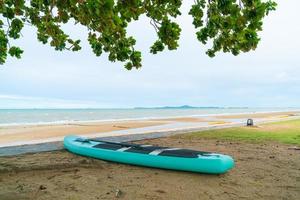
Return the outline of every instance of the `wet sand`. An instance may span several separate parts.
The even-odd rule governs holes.
[[[244,118],[254,118],[252,119],[261,118],[285,118],[299,115],[300,111],[298,112],[277,112],[261,113],[247,114],[229,115],[221,116],[217,116],[217,118],[222,119],[227,119]]]
[[[38,140],[56,137],[62,137],[69,134],[78,134],[82,135],[94,133],[100,133],[112,131],[122,130],[134,128],[149,127],[149,126],[160,125],[164,124],[164,122],[152,121],[125,121],[121,122],[110,122],[102,123],[104,122],[96,123],[84,123],[56,125],[47,125],[25,126],[3,127],[0,131],[0,144],[29,140]]]
[[[155,119],[155,121],[160,121],[175,122],[208,122],[212,120],[210,119],[211,120],[204,118],[206,117],[201,118],[191,117],[176,117],[178,118],[173,118],[159,119]]]
[[[143,143],[196,149],[200,150],[221,152],[233,156],[236,162],[236,167],[228,173],[223,175],[209,175],[156,169],[118,164],[79,156],[63,151],[32,154],[10,157],[0,157],[0,199],[11,200],[33,199],[42,200],[59,199],[63,200],[96,199],[126,199],[167,200],[171,199],[178,200],[186,199],[221,200],[241,199],[252,200],[275,200],[280,199],[295,200],[300,199],[300,156],[299,151],[289,149],[290,145],[268,142],[258,144],[243,142],[232,142],[208,139],[189,139],[179,136],[140,141],[139,143]]]
[[[287,119],[299,115],[299,112],[275,112],[273,113],[264,113],[232,115],[221,115],[202,117],[182,117],[161,119],[143,120],[120,121],[96,122],[85,123],[81,122],[69,124],[36,125],[14,126],[0,127],[0,146],[5,146],[6,144],[13,145],[19,145],[26,140],[27,144],[36,142],[37,143],[55,141],[61,141],[64,136],[69,134],[90,135],[97,134],[97,136],[101,136],[101,134],[112,132],[112,131],[129,130],[137,128],[144,128],[165,125],[169,125],[169,127],[175,127],[176,123],[180,123],[180,128],[184,128],[185,123],[187,128],[194,124],[199,123],[199,126],[219,126],[226,125],[240,121],[245,121],[244,118],[263,119]],[[160,131],[159,129],[154,131]]]

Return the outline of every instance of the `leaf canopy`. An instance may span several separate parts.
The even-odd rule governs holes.
[[[81,49],[80,40],[72,38],[62,29],[62,25],[71,22],[85,26],[88,31],[87,39],[92,49],[96,56],[101,56],[103,52],[108,53],[108,59],[113,62],[118,61],[125,62],[125,69],[140,68],[142,65],[142,57],[141,52],[135,49],[136,40],[132,37],[127,35],[127,27],[130,22],[138,20],[140,16],[144,15],[148,17],[157,34],[157,39],[150,48],[150,52],[155,54],[166,49],[171,50],[177,49],[180,36],[181,29],[175,20],[181,14],[180,10],[183,0],[27,0],[0,0],[0,64],[4,64],[8,55],[18,58],[21,58],[23,51],[20,47],[11,46],[12,41],[21,38],[21,32],[25,25],[31,25],[37,28],[37,39],[44,44],[48,44],[58,51],[68,50],[73,51],[78,51]],[[195,0],[189,12],[193,19],[193,24],[197,30],[196,35],[197,39],[203,44],[207,44],[209,40],[212,41],[212,47],[207,50],[207,55],[213,58],[218,51],[230,52],[234,55],[256,49],[260,39],[257,33],[262,30],[264,16],[265,17],[270,11],[275,10],[276,3],[271,0],[266,1],[260,0]]]

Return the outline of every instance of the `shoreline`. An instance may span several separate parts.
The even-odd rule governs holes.
[[[196,117],[167,118],[152,120],[144,120],[116,122],[104,123],[106,122],[96,123],[79,124],[57,125],[51,125],[7,127],[0,129],[0,148],[12,147],[28,145],[44,144],[54,142],[62,141],[65,135],[74,134],[86,137],[95,138],[101,138],[99,137],[109,138],[120,137],[125,136],[133,139],[143,135],[151,138],[151,134],[156,135],[155,138],[160,137],[179,132],[181,133],[221,128],[226,128],[245,125],[246,119],[249,118],[253,118],[256,124],[277,121],[288,120],[300,117],[300,112],[265,112],[264,114],[260,113],[254,113],[238,115],[218,115],[200,118]]]
[[[84,123],[92,124],[95,123],[117,122],[138,121],[145,121],[160,120],[182,118],[191,118],[212,117],[221,117],[225,116],[225,117],[245,115],[269,114],[274,114],[295,113],[299,113],[300,115],[300,109],[297,109],[293,110],[287,110],[265,111],[258,111],[248,112],[226,113],[207,114],[195,115],[185,115],[171,116],[157,117],[153,116],[147,117],[132,118],[112,119],[87,120],[61,120],[49,122],[38,122],[6,123],[0,124],[0,129],[3,128],[29,126],[48,126],[77,124]]]

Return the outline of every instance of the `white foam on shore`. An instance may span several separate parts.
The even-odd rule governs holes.
[[[266,111],[255,111],[249,112],[229,113],[204,114],[198,115],[188,115],[168,116],[159,117],[153,116],[146,117],[132,118],[112,119],[91,120],[63,120],[48,122],[35,122],[15,123],[2,123],[2,125],[0,121],[0,127],[10,127],[31,126],[37,126],[56,125],[69,125],[73,124],[92,123],[118,122],[131,121],[145,121],[169,119],[174,119],[178,118],[191,117],[198,118],[203,117],[207,117],[228,116],[236,115],[255,114],[266,114],[271,113],[292,112],[299,112],[300,115],[300,110],[296,109],[294,110],[286,110]]]
[[[193,122],[175,122],[167,124],[147,127],[129,129],[99,133],[82,134],[77,134],[77,135],[90,138],[99,137],[109,137],[129,135],[145,134],[158,133],[173,132],[180,131],[185,132],[198,131],[212,129],[227,128],[239,126],[243,126],[247,123],[244,120],[240,119],[234,122],[222,124],[211,124],[203,122],[191,123]],[[60,137],[53,137],[44,139],[24,141],[20,141],[0,144],[0,148],[3,147],[20,146],[25,145],[38,144],[63,141],[64,136]],[[255,124],[267,123],[271,122],[284,121],[296,119],[300,119],[300,116],[292,116],[292,117],[272,119],[273,118],[265,118],[255,119]]]

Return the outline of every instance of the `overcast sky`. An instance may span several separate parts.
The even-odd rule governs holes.
[[[204,53],[208,47],[199,43],[196,39],[191,17],[187,15],[191,1],[185,1],[182,8],[183,14],[178,20],[182,27],[182,32],[179,50],[153,55],[149,54],[149,48],[156,38],[154,30],[150,25],[148,19],[144,18],[130,25],[129,34],[137,37],[137,48],[143,52],[143,69],[128,71],[123,67],[123,63],[109,63],[105,54],[99,58],[94,55],[86,41],[87,35],[85,29],[79,26],[69,26],[65,29],[76,38],[83,39],[83,48],[79,53],[65,52],[57,52],[50,47],[37,42],[34,28],[27,27],[23,32],[23,38],[17,42],[25,51],[22,60],[8,59],[7,63],[0,67],[0,108],[7,108],[76,107],[122,107],[180,105],[187,104],[197,106],[221,106],[284,107],[289,106],[300,107],[300,28],[299,24],[300,14],[299,10],[300,0],[278,0],[278,8],[265,19],[264,29],[260,34],[262,39],[256,51],[236,56],[220,53],[214,58],[210,58]]]

